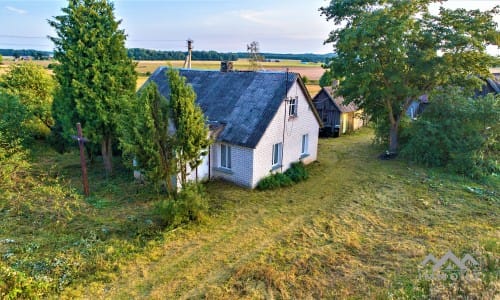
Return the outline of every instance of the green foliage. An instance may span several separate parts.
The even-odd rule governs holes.
[[[206,150],[210,143],[208,135],[208,129],[205,123],[205,119],[201,108],[195,103],[196,95],[191,86],[185,83],[185,77],[181,77],[178,71],[171,68],[167,71],[167,76],[169,81],[170,93],[169,104],[170,116],[175,127],[173,138],[174,145],[173,149],[176,154],[177,166],[180,173],[181,185],[187,184],[188,166],[191,170],[199,166],[202,161],[201,156],[206,154]]]
[[[304,84],[308,84],[310,80],[309,79],[308,77],[304,75],[303,77],[302,75],[302,80]]]
[[[120,126],[120,138],[121,146],[126,157],[135,158],[137,169],[141,171],[150,182],[156,183],[160,182],[165,183],[168,193],[175,193],[176,188],[171,180],[179,174],[181,185],[187,184],[188,169],[194,169],[201,163],[201,159],[210,143],[204,117],[200,107],[195,102],[196,96],[192,88],[185,83],[185,78],[181,77],[175,69],[168,69],[167,74],[171,94],[168,100],[161,96],[155,83],[149,83],[139,91],[139,98],[129,103],[121,119]]]
[[[10,95],[0,91],[0,132],[6,140],[7,143],[16,142],[20,140],[25,140],[28,134],[25,124],[26,119],[30,116],[25,106],[20,102],[18,97]]]
[[[0,177],[0,194],[4,194],[6,190],[13,188],[16,183],[16,178],[24,173],[29,167],[27,160],[27,153],[22,144],[26,142],[27,128],[24,126],[27,114],[25,107],[19,102],[18,98],[4,93],[0,92]]]
[[[17,96],[22,104],[26,107],[27,111],[30,115],[29,120],[27,120],[32,135],[45,137],[49,134],[49,130],[53,126],[54,122],[52,117],[51,108],[53,100],[53,95],[56,88],[56,83],[53,77],[47,73],[43,67],[31,62],[25,62],[18,64],[14,64],[10,66],[8,72],[4,74],[0,77],[0,89],[9,94]]]
[[[291,163],[291,167],[283,173],[278,173],[272,174],[266,177],[259,181],[257,185],[257,189],[262,190],[268,190],[275,189],[281,187],[286,187],[307,179],[309,176],[307,171],[305,167],[302,162]]]
[[[16,271],[0,262],[0,299],[37,299],[45,295],[50,291],[49,287],[50,287],[49,283],[41,281],[37,281],[21,272]]]
[[[3,57],[0,53],[0,65],[3,64]]]
[[[500,171],[498,163],[500,156],[500,149],[498,142],[500,127],[498,121],[500,117],[500,98],[490,95],[483,98],[472,99],[464,96],[459,89],[450,89],[434,96],[432,104],[428,106],[421,118],[412,124],[412,129],[410,133],[408,142],[401,151],[402,155],[413,161],[429,166],[436,166],[445,167],[454,172],[467,175],[474,178],[480,178]]]
[[[67,140],[71,140],[71,136],[76,134],[75,124],[81,121],[84,134],[93,144],[100,145],[106,172],[112,173],[112,146],[116,133],[117,121],[125,103],[134,97],[137,77],[132,60],[127,56],[125,45],[126,36],[123,30],[119,30],[120,21],[115,20],[113,4],[108,1],[100,0],[90,0],[84,1],[70,0],[68,6],[62,9],[63,14],[48,22],[56,30],[57,36],[51,38],[55,45],[54,58],[60,63],[54,66],[55,75],[60,87],[54,100],[53,113],[57,123],[56,129],[63,129],[59,134]]]
[[[292,163],[290,168],[289,169],[285,171],[284,175],[285,175],[290,178],[293,182],[298,182],[306,180],[309,176],[307,171],[304,165],[301,161],[293,163]]]
[[[328,69],[327,69],[322,75],[319,80],[319,85],[322,87],[327,87],[332,85],[333,77],[332,71]]]
[[[208,204],[207,197],[201,184],[188,183],[183,186],[181,191],[173,197],[159,202],[156,207],[156,211],[157,213],[165,224],[170,227],[176,227],[184,223],[187,223],[192,221],[201,222],[208,217]]]
[[[136,163],[136,167],[147,180],[155,184],[164,183],[170,193],[175,190],[172,184],[172,176],[176,176],[173,143],[169,130],[169,108],[166,99],[160,95],[155,83],[149,83],[140,90],[138,96],[127,104],[123,113],[120,119],[119,127],[120,137],[120,146],[123,151],[124,157],[130,160],[134,159]]]
[[[486,53],[486,45],[492,41],[491,36],[496,33],[496,24],[492,18],[499,12],[497,8],[483,12],[478,10],[468,11],[464,9],[452,10],[441,8],[438,15],[429,14],[429,5],[439,0],[399,1],[363,0],[361,1],[331,1],[327,7],[321,8],[322,13],[328,19],[342,26],[332,31],[326,42],[335,44],[336,56],[330,59],[328,66],[334,75],[343,80],[337,93],[343,96],[347,103],[353,102],[375,119],[387,118],[390,125],[387,135],[390,141],[389,150],[396,153],[399,145],[398,137],[399,125],[413,99],[430,92],[438,87],[453,83],[471,91],[482,83],[476,76],[489,76],[489,69],[497,60]]]
[[[375,134],[374,141],[376,145],[380,145],[388,148],[390,143],[387,133],[390,129],[391,124],[388,118],[380,117],[372,121]],[[404,146],[408,141],[412,128],[412,121],[409,117],[405,115],[401,119],[399,124],[398,137],[399,143]]]

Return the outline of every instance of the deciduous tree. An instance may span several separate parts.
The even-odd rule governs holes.
[[[32,115],[36,121],[40,122],[49,129],[53,126],[54,122],[51,111],[53,96],[56,86],[56,82],[52,76],[41,66],[31,62],[16,64],[11,65],[6,73],[0,77],[0,88],[6,93],[17,96],[22,104],[26,107],[28,114]]]
[[[495,60],[486,52],[486,45],[494,42],[498,35],[493,17],[498,12],[498,8],[483,12],[476,10],[468,11],[464,9],[453,10],[440,8],[439,14],[430,14],[428,5],[442,1],[431,0],[334,0],[327,6],[320,9],[327,19],[333,21],[339,28],[332,31],[326,42],[334,45],[336,55],[330,61],[329,66],[335,77],[342,80],[337,93],[344,96],[346,102],[353,102],[376,118],[382,116],[390,121],[389,136],[389,151],[396,152],[398,148],[398,131],[400,122],[412,101],[422,95],[428,93],[437,87],[444,87],[449,84],[456,84],[465,88],[472,88],[479,85],[480,81],[477,76],[489,76],[489,68]]]
[[[123,30],[119,29],[120,21],[115,20],[113,4],[106,0],[70,0],[68,6],[62,9],[63,14],[48,22],[56,30],[57,36],[51,38],[55,45],[54,58],[60,62],[54,68],[55,75],[60,85],[60,90],[54,101],[54,115],[64,137],[68,138],[75,133],[75,124],[81,121],[85,136],[93,143],[100,144],[105,169],[108,173],[112,173],[112,143],[116,133],[117,120],[124,104],[134,96],[136,83],[135,65],[127,55],[126,49],[124,44],[126,37]]]

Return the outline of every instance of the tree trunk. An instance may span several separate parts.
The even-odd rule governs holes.
[[[395,122],[395,123],[390,125],[389,145],[389,152],[392,153],[397,153],[398,149],[398,136],[399,126],[399,122]]]
[[[111,137],[109,136],[105,136],[107,137],[104,137],[101,143],[101,152],[103,160],[104,167],[106,172],[106,175],[112,175],[113,170],[112,165],[112,144]]]

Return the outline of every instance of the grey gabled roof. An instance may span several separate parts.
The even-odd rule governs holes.
[[[220,123],[224,125],[216,140],[250,148],[255,148],[273,118],[286,95],[286,88],[290,89],[292,85],[297,79],[298,75],[294,73],[278,72],[226,72],[202,70],[180,69],[180,75],[185,77],[187,82],[192,86],[197,96],[197,103],[203,111],[208,121]],[[170,94],[166,72],[168,67],[159,67],[148,80],[156,83],[161,94],[168,99]]]
[[[323,87],[317,95],[315,96],[313,101],[318,98],[318,96],[322,93],[326,94],[331,102],[335,105],[340,112],[345,113],[354,112],[358,110],[359,108],[352,102],[346,105],[344,105],[344,98],[341,96],[335,96],[332,87]]]

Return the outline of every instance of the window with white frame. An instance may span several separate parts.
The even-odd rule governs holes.
[[[272,158],[272,164],[273,166],[277,166],[281,165],[282,155],[282,143],[278,143],[273,145]]]
[[[289,116],[293,117],[297,116],[297,97],[293,97],[289,99]]]
[[[308,154],[308,134],[304,134],[306,135],[302,135],[302,144],[301,153],[302,155],[307,154]]]
[[[220,167],[228,169],[231,169],[231,148],[230,146],[225,144],[221,144],[220,150],[221,148],[220,157]]]

